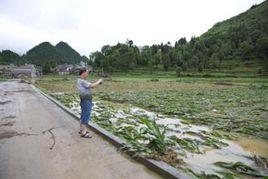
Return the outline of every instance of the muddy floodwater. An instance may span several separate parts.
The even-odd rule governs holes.
[[[256,154],[260,155],[267,158],[268,156],[268,142],[264,140],[258,139],[259,140],[255,139],[246,137],[239,137],[237,141],[236,141],[238,145],[240,145],[245,151]]]
[[[251,155],[251,153],[249,152],[244,148],[240,145],[234,141],[224,141],[229,145],[220,149],[215,149],[206,151],[204,154],[194,154],[188,153],[187,157],[185,159],[186,163],[190,165],[189,166],[195,170],[200,171],[206,171],[206,173],[214,173],[215,170],[220,170],[222,169],[214,165],[213,164],[219,161],[228,163],[231,162],[233,163],[238,162],[242,162],[250,166],[258,168],[255,164],[254,161],[246,157],[247,156]],[[260,153],[255,152],[255,154],[260,155]],[[261,148],[266,146],[258,146],[261,147]],[[266,153],[267,155],[267,150]]]
[[[187,141],[193,141],[196,146],[196,151],[189,150],[185,149],[185,155],[182,157],[186,167],[198,173],[204,172],[207,174],[217,174],[222,177],[221,172],[226,170],[214,164],[217,162],[221,162],[232,163],[241,162],[255,169],[264,175],[268,175],[267,166],[262,167],[258,166],[252,158],[255,155],[267,158],[268,156],[268,142],[264,140],[240,136],[236,136],[235,138],[215,137],[214,132],[209,128],[205,126],[199,126],[191,124],[188,122],[177,118],[159,114],[130,105],[110,104],[103,104],[101,100],[97,102],[94,102],[92,117],[98,118],[104,114],[102,113],[110,113],[105,116],[113,126],[135,126],[135,128],[145,127],[142,124],[138,123],[136,118],[142,116],[155,121],[158,125],[166,127],[167,131],[165,134],[168,137],[176,137],[179,139],[184,139]],[[69,104],[70,108],[78,114],[80,113],[80,108],[77,101]],[[174,151],[180,152],[182,148],[174,147]]]

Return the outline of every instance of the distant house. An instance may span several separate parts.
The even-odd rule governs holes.
[[[80,66],[82,67],[86,67],[86,63],[84,61],[80,61]]]
[[[63,75],[70,74],[70,73],[74,67],[73,65],[61,64],[63,65],[59,65],[56,67],[56,71],[57,71],[59,75]]]
[[[11,77],[14,78],[32,78],[37,77],[38,73],[34,65],[30,64],[25,64],[25,65],[14,68],[12,71]]]
[[[94,72],[93,71],[93,67],[88,65],[86,66],[87,70]]]
[[[93,69],[93,67],[88,65],[82,66],[80,65],[82,64],[73,66],[72,70],[69,72],[73,73],[78,74],[79,70],[83,68],[85,68],[89,70],[90,71],[94,70]]]
[[[74,65],[67,64],[63,64],[56,66],[56,72],[60,75],[64,75],[72,73],[74,74],[78,74],[79,70],[83,68],[86,68],[91,71],[93,70],[92,66],[90,66],[86,65],[86,63],[82,61],[78,64]]]

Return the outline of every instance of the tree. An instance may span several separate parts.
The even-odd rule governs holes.
[[[134,43],[133,42],[132,40],[127,39],[126,44],[130,47],[132,47]]]
[[[4,51],[0,52],[0,64],[3,64],[8,65],[13,63],[14,64],[19,64],[21,60],[21,57],[17,54],[15,52],[8,50],[2,50]]]
[[[162,60],[162,53],[160,48],[157,52],[158,53],[156,53],[153,55],[152,64],[153,67],[158,68],[158,66]]]
[[[166,72],[169,68],[170,68],[171,64],[170,58],[168,54],[163,54],[162,57],[162,62],[163,60],[162,64],[163,62],[163,67]]]
[[[228,32],[230,35],[231,40],[234,42],[234,47],[237,48],[238,48],[239,44],[240,43],[246,39],[246,31],[245,24],[243,23],[239,23],[241,24],[234,25],[229,28],[229,32]]]
[[[141,51],[141,58],[139,62],[138,60],[138,64],[141,65],[147,66],[150,62],[152,59],[152,54],[151,50],[149,46],[144,46]]]
[[[180,77],[181,76],[182,68],[179,66],[177,66],[176,69],[176,73],[177,77]]]
[[[219,64],[219,56],[218,52],[214,52],[211,56],[209,62],[209,67],[213,69],[216,68],[218,68]]]
[[[263,37],[259,39],[258,40],[256,46],[257,52],[259,57],[263,59],[264,60],[263,65],[262,67],[265,74],[268,74],[268,36],[264,37]]]
[[[136,63],[137,63],[136,58],[135,50],[127,45],[125,44],[121,44],[117,49],[117,57],[116,64],[116,68],[121,70],[126,71],[135,67]]]
[[[186,44],[187,42],[186,38],[184,37],[182,38],[181,38],[176,42],[175,43],[175,48],[178,48]]]
[[[101,48],[101,53],[104,55],[108,55],[111,51],[111,47],[108,45],[106,45]]]
[[[262,37],[257,40],[256,47],[257,52],[258,56],[258,57],[263,58],[268,58],[268,36],[263,36],[265,37]]]
[[[253,47],[252,46],[249,42],[245,41],[241,43],[239,48],[238,51],[239,54],[241,59],[245,60],[249,60],[250,59]]]
[[[54,69],[56,66],[57,65],[55,61],[53,60],[50,60],[46,61],[42,68],[44,74],[47,74],[53,72],[52,69]]]
[[[193,55],[188,64],[189,65],[191,65],[189,67],[193,69],[197,69],[198,67],[198,57],[195,55]]]
[[[93,63],[93,67],[97,68],[95,67],[101,67],[101,64],[104,59],[104,57],[102,53],[97,51],[92,53],[91,52],[89,59],[90,57],[90,59]]]
[[[181,66],[183,62],[182,52],[183,51],[175,48],[173,48],[170,52],[169,56],[170,55],[171,66]]]
[[[94,63],[93,62],[90,58],[87,62],[88,65],[93,66]]]

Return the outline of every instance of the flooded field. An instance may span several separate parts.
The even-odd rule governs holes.
[[[231,85],[216,84],[215,81],[195,84],[194,83],[188,84],[175,81],[169,83],[171,88],[163,88],[164,82],[151,83],[151,82],[146,83],[137,81],[108,81],[106,85],[102,89],[94,91],[94,105],[92,115],[92,121],[117,136],[125,140],[126,144],[121,150],[133,151],[138,155],[164,161],[193,177],[202,178],[247,178],[264,177],[268,175],[268,163],[267,159],[268,155],[268,141],[267,100],[266,98],[268,89],[265,83],[260,82],[252,84],[247,81],[236,82]],[[47,83],[47,79],[39,84],[41,88],[70,108],[78,114],[80,113],[79,100],[74,91],[67,91],[67,87],[72,90],[74,83],[67,80],[54,82],[57,89],[53,88],[53,83]],[[62,89],[59,88],[59,84],[63,85]],[[120,88],[124,83],[125,87]]]
[[[209,128],[210,127],[190,124],[181,119],[160,114],[130,105],[115,104],[115,103],[104,101],[95,101],[92,114],[92,121],[96,123],[118,136],[124,139],[128,142],[135,142],[135,146],[131,146],[127,149],[139,152],[144,147],[148,147],[150,140],[147,133],[143,132],[144,128],[149,127],[140,120],[142,119],[146,119],[156,123],[159,127],[159,131],[165,131],[164,135],[167,141],[167,150],[171,150],[176,153],[176,157],[179,162],[174,162],[174,159],[165,161],[174,166],[191,173],[196,176],[202,175],[211,176],[225,177],[230,175],[234,177],[244,176],[259,177],[268,176],[267,165],[267,159],[263,159],[261,160],[264,164],[262,167],[254,158],[262,156],[262,157],[267,158],[268,156],[268,142],[264,140],[229,135],[219,131],[214,131]],[[235,164],[240,164],[243,169],[247,166],[253,170],[245,170],[242,175],[240,172],[235,172],[237,169],[223,167],[218,165],[220,161],[225,163],[222,163],[228,165]],[[77,99],[66,105],[78,114],[80,114],[80,107]],[[143,151],[142,155],[157,159],[153,154],[159,151],[149,151]],[[54,94],[54,97],[60,100],[62,95]]]

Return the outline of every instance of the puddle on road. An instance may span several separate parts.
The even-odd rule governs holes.
[[[9,115],[7,116],[1,117],[1,120],[6,119],[12,119],[17,117],[13,115]]]
[[[15,131],[6,131],[1,133],[0,134],[0,140],[10,138],[17,136],[37,136],[40,134],[29,133],[21,132],[19,133]]]
[[[7,100],[5,101],[0,101],[0,105],[4,105],[10,103],[11,101],[12,100]]]
[[[14,137],[15,136],[21,135],[15,131],[7,131],[5,132],[0,133],[0,140]]]
[[[14,125],[15,121],[9,121],[11,122],[1,123],[0,122],[0,126],[9,126],[9,127]]]

